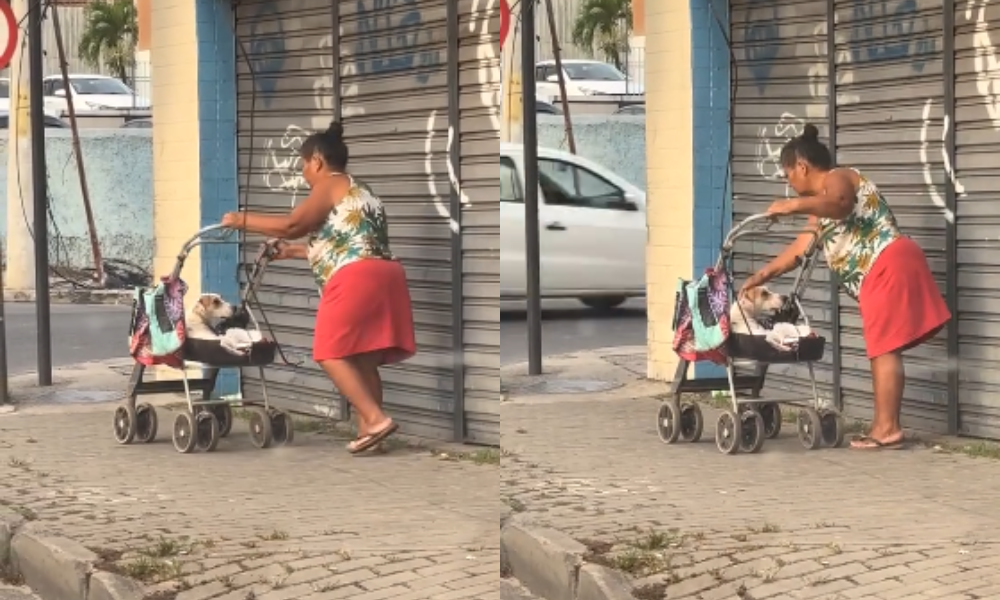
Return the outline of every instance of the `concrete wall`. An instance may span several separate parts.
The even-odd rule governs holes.
[[[646,156],[645,117],[634,115],[581,115],[572,118],[574,135],[578,154],[603,165],[642,189],[646,189]],[[563,115],[538,115],[538,137],[540,146],[569,150]]]
[[[92,206],[104,257],[129,260],[147,269],[151,268],[153,255],[152,164],[152,140],[149,132],[141,130],[90,130],[81,132],[81,141]],[[83,267],[93,265],[78,172],[72,150],[71,138],[68,131],[48,130],[46,144],[51,210],[55,225],[50,231],[50,261],[61,266]],[[6,186],[10,184],[6,169],[0,169],[0,230],[5,240],[7,228]],[[7,165],[8,139],[0,135],[0,165]],[[29,222],[32,218],[32,208],[29,204],[26,208]]]

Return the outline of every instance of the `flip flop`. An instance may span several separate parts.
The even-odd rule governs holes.
[[[850,448],[854,450],[870,451],[883,450],[899,450],[906,448],[905,440],[901,438],[892,442],[883,442],[870,436],[860,436],[851,441]]]
[[[378,432],[366,435],[358,438],[348,445],[348,452],[355,454],[361,453],[371,449],[377,446],[393,434],[398,430],[398,426],[395,422],[391,422],[388,426]]]

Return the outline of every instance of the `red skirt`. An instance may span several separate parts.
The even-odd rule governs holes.
[[[380,259],[365,259],[341,267],[327,283],[322,293],[317,313],[314,338],[313,357],[317,362],[375,352],[383,352],[382,365],[401,362],[415,355],[416,347],[411,302],[405,271],[400,262]]]
[[[872,359],[892,352],[903,351],[919,345],[935,336],[952,317],[934,279],[925,255],[917,243],[907,237],[901,237],[893,242],[881,252],[871,270],[863,280],[859,296],[859,304],[868,358]]]

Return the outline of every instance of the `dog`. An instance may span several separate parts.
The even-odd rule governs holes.
[[[773,292],[764,286],[749,289],[740,295],[730,310],[730,319],[731,333],[757,335],[763,335],[771,346],[779,350],[788,351],[793,349],[800,338],[813,335],[809,326],[783,322],[777,323],[769,330],[760,322],[766,315],[780,311],[787,303],[787,296]]]
[[[186,319],[186,327],[187,337],[192,339],[215,340],[222,339],[217,329],[222,322],[233,317],[234,309],[232,305],[224,300],[220,295],[211,293],[202,294],[188,313]]]

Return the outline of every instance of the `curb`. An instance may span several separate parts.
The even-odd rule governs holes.
[[[40,527],[28,522],[24,517],[0,506],[0,569],[20,576],[33,591],[46,600],[142,600],[147,596],[143,585],[134,580],[115,574],[98,570],[95,566],[101,562],[98,555],[71,539],[48,534]]]
[[[76,290],[54,290],[50,292],[50,302],[57,304],[106,304],[115,305],[132,303],[133,291],[129,290],[94,290],[78,289]],[[33,302],[37,299],[34,290],[26,291],[16,291],[4,290],[3,301],[9,303],[22,303]]]
[[[501,556],[501,572],[509,573],[533,594],[549,600],[635,600],[630,583],[623,574],[602,566],[584,562],[587,547],[563,533],[549,528],[534,526],[521,515],[513,515],[502,525],[500,538]]]

